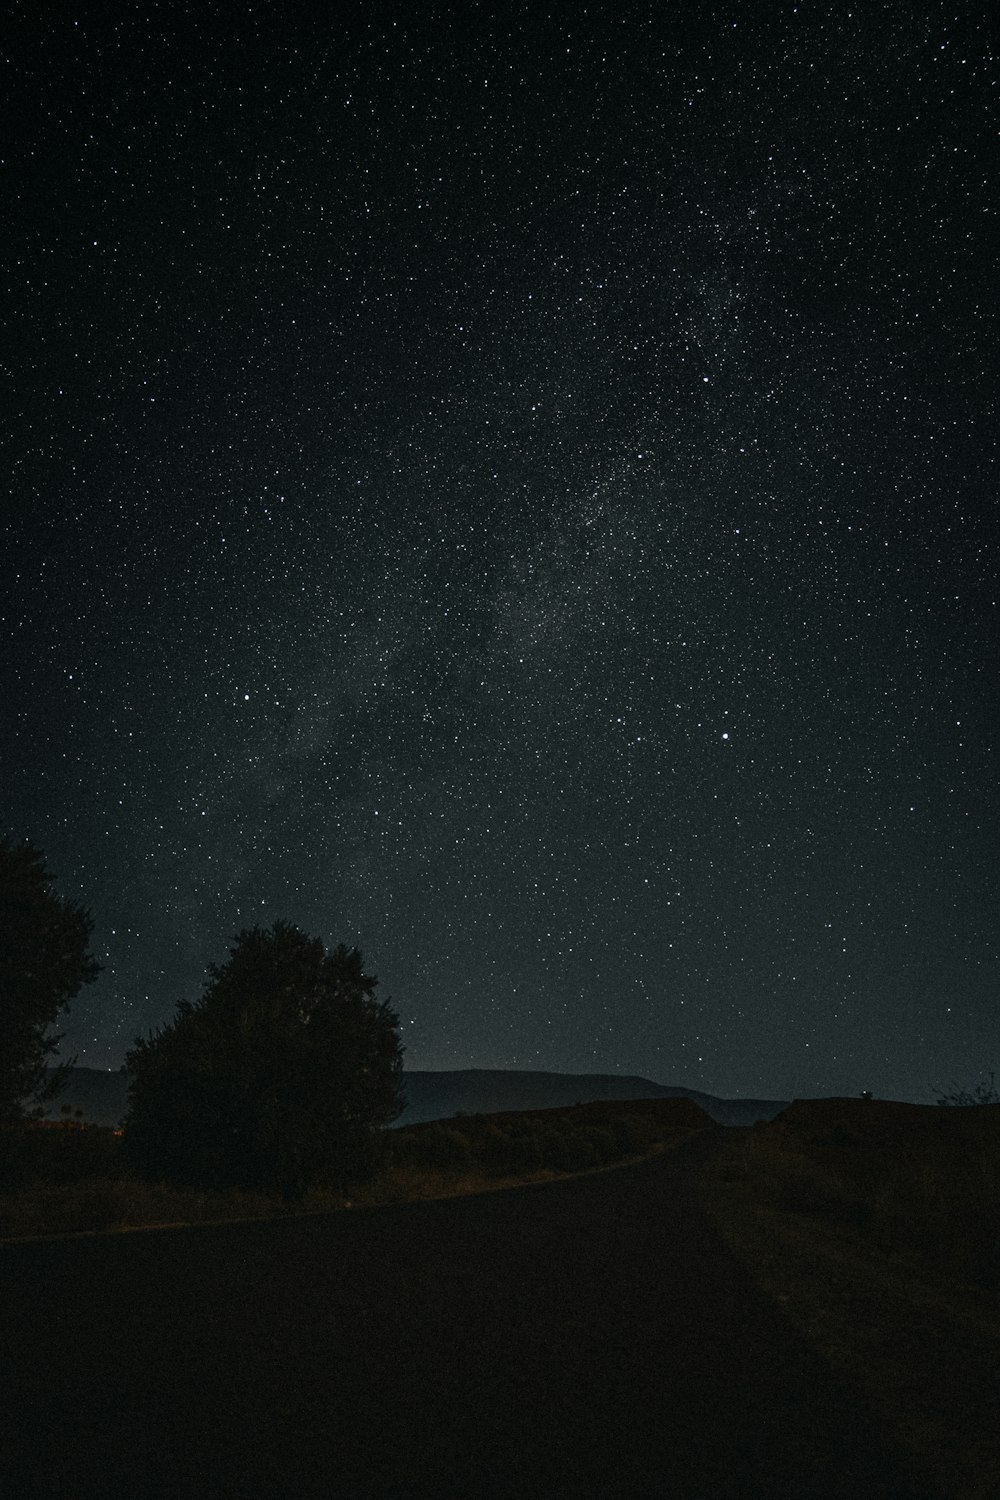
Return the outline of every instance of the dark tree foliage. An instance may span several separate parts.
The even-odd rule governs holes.
[[[1000,1103],[1000,1094],[995,1085],[995,1073],[991,1072],[986,1078],[979,1081],[972,1089],[964,1088],[953,1081],[950,1090],[944,1090],[936,1086],[937,1102],[941,1106],[964,1107],[975,1107],[992,1104]]]
[[[180,1001],[174,1021],[135,1046],[126,1059],[131,1078],[124,1134],[125,1155],[146,1176],[203,1186],[255,1188],[297,1197],[318,1180],[342,1184],[364,1173],[371,1160],[377,1133],[402,1110],[402,1053],[396,1014],[373,996],[378,980],[364,973],[361,952],[341,945],[328,954],[320,941],[280,921],[271,928],[240,931],[224,966],[209,968],[210,979],[198,1002]]]
[[[50,1069],[46,1064],[62,1037],[49,1032],[57,1017],[84,984],[95,980],[101,968],[88,950],[93,925],[89,914],[83,907],[52,893],[54,877],[46,868],[43,855],[28,842],[17,845],[0,838],[0,1123],[22,1119],[26,1109],[53,1099],[64,1086],[71,1063]]]

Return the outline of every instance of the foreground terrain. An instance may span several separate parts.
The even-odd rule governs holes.
[[[910,1459],[930,1495],[946,1500],[1000,1500],[1000,1106],[953,1110],[880,1101],[829,1099],[797,1102],[773,1123],[727,1134],[702,1176],[702,1200],[729,1245],[822,1357],[859,1394]]]
[[[926,1500],[929,1493],[847,1381],[832,1370],[724,1244],[702,1208],[695,1184],[728,1135],[710,1129],[649,1162],[536,1187],[325,1216],[0,1246],[0,1290],[6,1332],[0,1444],[9,1493],[20,1496],[147,1496],[540,1497],[674,1497],[679,1500],[735,1500],[751,1496]]]

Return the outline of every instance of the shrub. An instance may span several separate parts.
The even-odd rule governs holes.
[[[364,974],[360,952],[340,946],[331,953],[296,928],[278,922],[270,930],[241,931],[225,965],[210,968],[210,980],[198,1003],[179,1002],[175,1020],[149,1039],[139,1039],[127,1059],[131,1079],[124,1137],[127,1158],[144,1176],[197,1186],[275,1191],[296,1199],[314,1182],[341,1185],[370,1176],[378,1161],[377,1133],[402,1110],[401,1051],[396,1014],[374,999],[375,977]]]

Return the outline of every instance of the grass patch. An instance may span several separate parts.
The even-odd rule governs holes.
[[[638,1160],[668,1148],[711,1123],[689,1100],[656,1100],[576,1106],[564,1109],[463,1117],[386,1132],[382,1139],[381,1166],[371,1177],[348,1188],[319,1185],[294,1202],[260,1192],[198,1189],[145,1180],[124,1168],[120,1137],[108,1129],[51,1126],[10,1133],[0,1142],[0,1239],[283,1216],[451,1197],[543,1182]]]
[[[957,1110],[848,1100],[800,1102],[770,1123],[732,1134],[704,1174],[703,1199],[724,1237],[832,1367],[858,1390],[894,1436],[928,1495],[945,1500],[985,1500],[994,1495],[1000,1464],[1000,1430],[995,1419],[1000,1396],[1000,1305],[997,1270],[997,1212],[1000,1205],[1000,1108]]]

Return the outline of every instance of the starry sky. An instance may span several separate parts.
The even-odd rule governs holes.
[[[1000,1067],[996,590],[997,193],[991,57],[983,7],[970,4],[475,4],[340,4],[306,20],[276,5],[20,6],[7,45],[5,406],[12,438],[0,537],[0,831],[41,847],[63,893],[89,906],[104,972],[67,1014],[64,1052],[86,1066],[117,1067],[135,1036],[168,1020],[242,928],[285,918],[332,943],[356,943],[399,1013],[408,1067],[623,1071],[727,1095],[877,1094],[930,1102],[934,1086]]]

